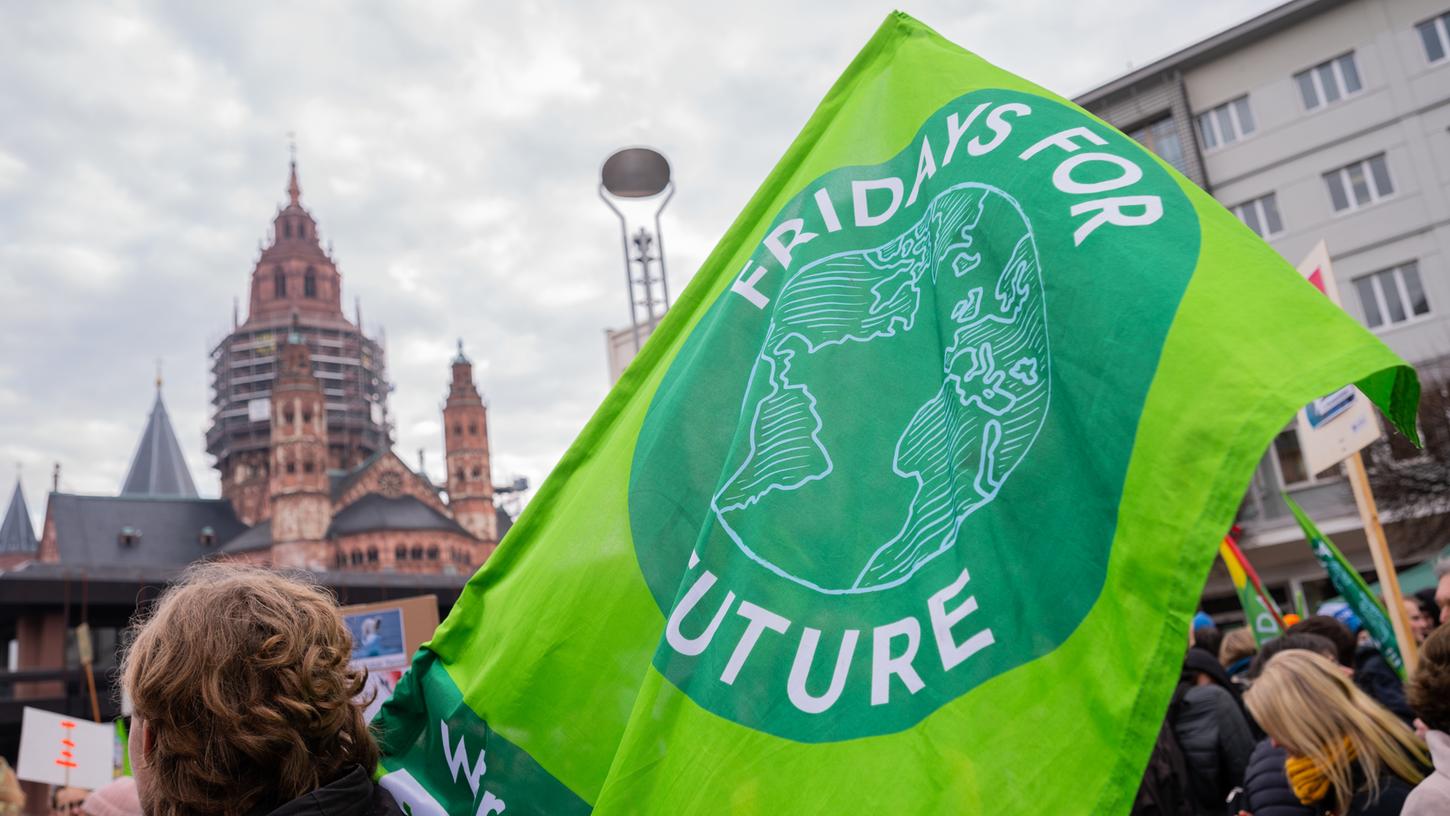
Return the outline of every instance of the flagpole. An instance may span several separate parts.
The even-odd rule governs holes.
[[[1407,676],[1413,673],[1418,659],[1418,650],[1410,629],[1397,574],[1380,520],[1361,453],[1356,452],[1345,460],[1348,475],[1381,588],[1384,601],[1402,657]]]

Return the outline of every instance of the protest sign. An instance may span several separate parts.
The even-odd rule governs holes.
[[[107,783],[114,777],[114,727],[27,706],[23,709],[20,745],[16,770],[18,779],[55,785],[94,789]]]
[[[431,635],[439,623],[437,596],[428,595],[382,602],[341,607],[340,612],[353,640],[352,666],[367,669],[367,684],[360,697],[366,703],[365,716],[370,721],[392,692],[419,646]]]

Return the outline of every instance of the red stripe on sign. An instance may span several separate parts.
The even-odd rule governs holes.
[[[77,764],[74,762],[58,759],[55,762],[57,765],[69,768],[76,768]]]
[[[67,739],[63,739],[62,744],[67,747],[75,747],[76,743],[71,740]]]
[[[64,728],[72,729],[76,727],[76,723],[71,721],[62,721],[60,725]]]

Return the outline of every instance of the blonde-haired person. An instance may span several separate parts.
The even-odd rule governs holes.
[[[130,734],[130,756],[142,810],[148,816],[362,816],[402,813],[390,795],[371,780],[379,751],[354,700],[364,686],[364,673],[348,667],[353,643],[332,596],[316,586],[256,568],[213,564],[191,569],[161,597],[124,656],[122,681],[134,704],[135,717]]]
[[[1358,689],[1334,663],[1319,654],[1300,650],[1281,651],[1266,667],[1244,696],[1248,709],[1272,739],[1289,753],[1285,771],[1299,801],[1315,807],[1318,813],[1336,816],[1397,816],[1412,786],[1423,778],[1427,758],[1422,741],[1398,718]]]
[[[1407,800],[1404,812],[1407,816],[1442,816],[1450,813],[1450,627],[1442,626],[1432,631],[1423,643],[1417,668],[1407,688],[1408,700],[1427,732],[1425,736],[1436,769],[1416,787]]]

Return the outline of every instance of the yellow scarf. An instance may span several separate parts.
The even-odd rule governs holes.
[[[1292,755],[1286,760],[1285,767],[1286,775],[1293,791],[1302,804],[1311,805],[1325,798],[1329,793],[1331,783],[1326,771],[1310,758]],[[1351,762],[1356,758],[1356,750],[1347,738],[1343,741],[1343,750]]]

